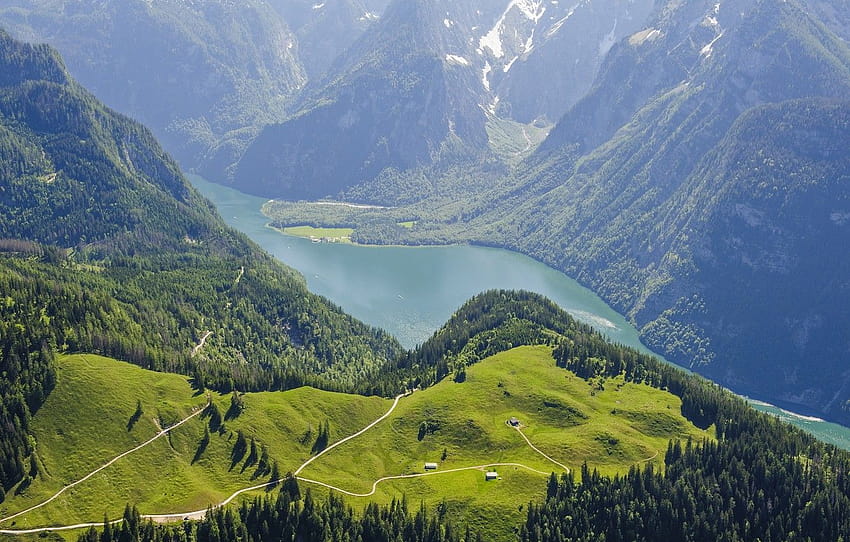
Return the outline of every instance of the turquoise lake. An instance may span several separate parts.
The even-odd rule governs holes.
[[[268,219],[259,210],[266,200],[191,176],[190,181],[213,203],[228,224],[244,233],[275,257],[303,274],[311,291],[326,297],[362,321],[390,332],[406,347],[413,347],[427,339],[469,298],[483,291],[496,288],[529,290],[547,296],[578,319],[590,324],[614,341],[649,352],[640,342],[635,328],[595,294],[562,273],[523,255],[505,250],[463,245],[439,247],[371,247],[330,243],[315,243],[307,239],[284,235],[267,227]],[[752,401],[754,407],[779,417],[814,434],[820,439],[850,450],[850,428],[791,413],[758,401]]]

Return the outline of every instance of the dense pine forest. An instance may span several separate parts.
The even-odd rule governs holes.
[[[316,502],[309,491],[302,497],[296,480],[291,479],[286,481],[276,497],[272,495],[256,499],[233,510],[214,510],[200,522],[187,522],[179,526],[156,526],[152,523],[142,521],[137,510],[128,507],[120,524],[113,526],[106,523],[101,533],[93,528],[78,538],[78,542],[217,542],[241,540],[248,542],[278,541],[285,542],[361,541],[392,542],[401,540],[411,542],[477,542],[483,539],[468,530],[458,531],[445,518],[442,511],[430,512],[422,505],[412,514],[406,498],[395,500],[388,506],[368,505],[362,513],[353,511],[341,498],[333,495],[323,502]]]

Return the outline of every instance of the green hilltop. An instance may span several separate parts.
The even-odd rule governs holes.
[[[513,348],[467,368],[463,383],[450,379],[401,399],[392,414],[373,428],[309,464],[298,476],[364,495],[380,477],[422,473],[426,461],[440,464],[432,476],[380,483],[373,497],[345,497],[349,504],[359,508],[371,501],[386,504],[404,495],[414,504],[421,499],[430,507],[444,503],[452,518],[468,523],[491,539],[510,539],[511,529],[521,521],[523,505],[543,497],[548,473],[565,471],[532,449],[507,420],[518,417],[524,434],[543,452],[576,472],[585,462],[607,473],[626,473],[631,466],[650,461],[660,464],[669,439],[711,439],[710,433],[695,427],[681,415],[681,400],[667,392],[618,378],[590,382],[556,366],[549,346]],[[119,519],[126,503],[137,506],[142,514],[164,514],[203,510],[224,500],[237,490],[270,481],[273,470],[282,475],[297,470],[311,455],[324,426],[328,428],[328,445],[360,430],[384,414],[394,404],[392,400],[302,388],[281,392],[212,395],[222,424],[206,411],[73,487],[48,504],[0,525],[3,529],[99,522],[104,516]],[[207,398],[193,390],[185,377],[153,372],[100,356],[76,355],[59,358],[56,387],[32,421],[39,476],[19,494],[12,490],[0,508],[3,518],[38,504],[116,456],[143,443],[165,428],[206,407]],[[496,466],[500,480],[484,481],[484,468],[441,474],[445,470],[489,465],[496,463],[515,463],[524,466]],[[328,488],[302,480],[300,486],[322,495]],[[261,469],[263,450],[268,453],[267,469]],[[248,445],[239,453],[241,433]]]

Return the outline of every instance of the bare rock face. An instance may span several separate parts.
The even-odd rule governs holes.
[[[542,118],[554,123],[588,92],[606,55],[616,43],[642,29],[655,8],[656,1],[596,0],[581,2],[513,2],[497,24],[479,42],[491,67],[491,87],[494,91],[498,114],[525,123]],[[495,51],[488,44],[498,36],[504,45]]]
[[[493,119],[552,123],[588,89],[605,55],[616,41],[642,28],[652,9],[653,1],[590,0],[573,5],[552,1],[512,0],[493,1],[402,0],[391,3],[380,17],[354,44],[337,58],[323,76],[313,80],[299,97],[297,112],[285,122],[266,128],[245,152],[234,171],[232,183],[240,189],[270,197],[311,198],[333,195],[354,185],[370,181],[389,168],[399,171],[490,152],[486,124]]]
[[[300,56],[305,72],[310,80],[321,78],[330,68],[335,59],[345,52],[360,36],[380,20],[390,0],[332,0],[328,1],[306,0],[269,0],[270,4],[279,12],[297,38]]]

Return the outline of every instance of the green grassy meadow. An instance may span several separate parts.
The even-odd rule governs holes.
[[[354,231],[352,228],[320,227],[319,228],[307,225],[287,227],[282,230],[283,234],[313,239],[328,240],[332,242],[336,242],[351,243],[351,236]]]
[[[554,364],[549,347],[521,347],[497,355],[467,369],[466,382],[458,383],[448,379],[433,387],[404,399],[390,417],[361,438],[343,444],[306,468],[301,475],[356,493],[368,493],[374,480],[386,476],[423,472],[424,462],[438,462],[441,470],[496,463],[519,463],[544,473],[563,471],[528,447],[520,435],[506,423],[513,415],[521,421],[524,433],[541,451],[578,472],[583,462],[603,473],[625,472],[630,466],[650,460],[661,465],[670,438],[706,438],[710,433],[698,429],[680,415],[681,402],[676,396],[641,384],[627,383],[621,378],[591,384]],[[383,482],[373,498],[384,503],[402,493],[415,502],[422,500],[431,505],[443,503],[476,528],[491,526],[492,539],[510,539],[511,528],[524,518],[523,505],[543,497],[547,477],[516,467],[496,467],[502,479],[485,483],[483,470]],[[434,429],[420,440],[420,424],[429,422]],[[350,500],[368,502],[364,497]]]
[[[487,534],[487,540],[508,540],[524,514],[524,505],[543,496],[548,473],[563,470],[534,451],[506,421],[514,415],[522,422],[524,434],[544,453],[578,472],[583,462],[606,473],[621,472],[642,461],[662,462],[669,438],[706,438],[710,433],[699,430],[680,416],[680,400],[669,393],[618,379],[590,383],[556,366],[549,347],[521,347],[497,355],[468,368],[465,382],[447,380],[403,399],[391,416],[364,434],[332,450],[305,468],[301,475],[354,493],[369,493],[375,479],[424,472],[424,462],[440,463],[436,475],[382,482],[372,497],[345,497],[355,507],[406,496],[411,507],[444,505],[451,516]],[[0,523],[1,528],[23,528],[95,521],[120,517],[126,502],[137,505],[142,514],[194,511],[224,500],[236,490],[268,481],[268,473],[259,476],[247,453],[234,463],[232,453],[238,430],[267,448],[270,459],[278,462],[281,475],[298,468],[309,456],[321,424],[328,422],[331,444],[365,427],[388,410],[393,401],[302,388],[285,392],[244,394],[242,414],[224,421],[224,430],[212,432],[206,450],[196,454],[209,420],[199,416],[66,492],[50,504],[11,521]],[[194,393],[185,377],[147,371],[134,366],[90,354],[60,358],[57,387],[32,421],[43,472],[22,495],[10,494],[0,508],[1,518],[45,500],[65,485],[155,435],[161,426],[172,424],[206,405],[207,396]],[[483,469],[444,474],[440,471],[493,463],[519,463],[539,472],[517,467],[496,467],[500,480],[486,482]],[[231,395],[212,395],[223,416],[230,406]],[[127,428],[139,400],[144,411],[132,428]],[[331,490],[301,481],[320,496]]]
[[[278,461],[281,474],[294,469],[310,456],[312,441],[301,442],[308,431],[315,433],[320,423],[330,420],[332,440],[356,431],[385,412],[391,401],[332,393],[305,388],[282,393],[245,394],[245,409],[239,417],[225,422],[224,433],[212,432],[208,446],[193,464],[207,421],[199,416],[69,490],[50,503],[12,521],[0,523],[0,528],[25,528],[95,521],[120,517],[126,503],[136,503],[143,514],[169,513],[198,510],[223,500],[238,489],[266,482],[269,476],[254,478],[255,468],[243,468],[244,460],[231,468],[231,454],[238,429],[267,445],[270,459]],[[153,437],[159,430],[157,424],[170,425],[206,404],[206,397],[195,394],[184,376],[146,371],[135,366],[93,355],[65,356],[58,361],[58,384],[32,421],[43,472],[21,496],[10,491],[5,502],[0,505],[0,517],[8,516],[47,499],[68,483],[81,478],[105,462]],[[229,409],[231,395],[212,394],[222,414]],[[130,431],[127,426],[139,399],[145,411]]]
[[[516,165],[536,150],[549,133],[551,126],[537,126],[533,124],[523,124],[510,120],[490,117],[486,125],[486,129],[491,148],[509,164]]]

